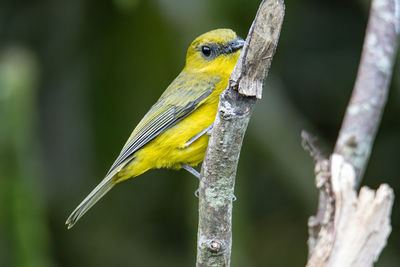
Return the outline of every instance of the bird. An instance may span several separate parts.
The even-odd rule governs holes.
[[[130,178],[138,176],[151,169],[166,168],[178,170],[183,168],[199,178],[199,173],[193,168],[203,161],[219,103],[219,95],[227,87],[230,75],[234,68],[245,42],[232,29],[217,29],[205,33],[199,36],[192,42],[187,50],[185,64],[183,69],[167,88],[158,100],[150,109],[134,129],[115,161],[103,179],[76,208],[67,219],[66,224],[69,230],[91,207],[117,184]]]

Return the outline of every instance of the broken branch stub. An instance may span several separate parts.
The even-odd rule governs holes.
[[[270,0],[268,1],[263,1],[257,13],[246,39],[246,43],[240,56],[237,64],[230,78],[230,83],[233,88],[237,88],[240,94],[247,96],[254,96],[258,99],[262,99],[262,92],[264,80],[268,73],[278,42],[285,11],[285,6],[282,0]]]

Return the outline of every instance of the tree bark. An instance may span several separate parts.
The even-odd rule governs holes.
[[[370,155],[374,139],[380,123],[383,112],[387,99],[398,43],[398,37],[400,29],[400,0],[373,0],[372,2],[368,24],[365,37],[361,59],[355,84],[353,91],[334,150],[334,152],[343,155],[348,162],[352,164],[356,171],[356,184],[359,185]]]
[[[263,0],[248,34],[245,45],[230,79],[228,87],[221,95],[217,114],[207,151],[202,167],[200,179],[199,202],[199,219],[197,257],[197,266],[230,266],[230,260],[232,241],[232,201],[234,189],[236,171],[243,139],[251,114],[257,98],[261,99],[262,87],[276,49],[284,16],[284,5],[283,0]]]
[[[317,214],[309,218],[309,258],[307,266],[312,267],[316,266],[361,267],[372,266],[379,256],[391,231],[390,218],[394,196],[393,191],[388,185],[384,184],[375,191],[363,186],[358,195],[356,191],[360,183],[369,158],[387,98],[400,30],[400,0],[372,0],[370,14],[358,73],[352,96],[346,111],[342,127],[339,133],[334,152],[329,159],[322,157],[309,135],[303,133],[303,140],[307,149],[316,161],[315,169],[316,179],[316,185],[320,192]]]

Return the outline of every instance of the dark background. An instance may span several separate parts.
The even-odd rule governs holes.
[[[261,1],[238,0],[202,1],[175,0],[53,1],[48,0],[28,1],[3,0],[0,4],[0,266],[194,266],[196,252],[197,218],[198,201],[193,194],[199,182],[185,171],[153,170],[116,187],[101,201],[71,230],[67,231],[64,222],[69,214],[103,177],[136,124],[183,67],[187,47],[194,38],[209,30],[217,28],[233,28],[240,36],[245,37]],[[317,191],[314,187],[313,162],[301,147],[300,130],[305,129],[318,136],[326,154],[332,149],[356,75],[369,8],[369,1],[286,0],[287,10],[279,44],[266,85],[262,101],[258,102],[245,137],[238,169],[235,194],[239,198],[234,204],[232,266],[304,266],[306,261],[307,220],[316,210]],[[390,183],[396,195],[400,195],[399,162],[400,140],[400,74],[396,68],[388,102],[363,183],[373,188],[382,183]],[[392,234],[376,266],[400,266],[400,212],[396,199],[392,216]]]

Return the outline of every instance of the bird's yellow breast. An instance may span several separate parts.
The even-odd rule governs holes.
[[[117,182],[123,181],[131,177],[137,176],[145,172],[150,169],[167,167],[166,168],[180,169],[182,164],[187,164],[192,166],[196,166],[203,161],[209,140],[209,136],[205,134],[187,147],[184,146],[188,141],[213,123],[215,118],[219,100],[219,95],[227,86],[229,75],[221,80],[212,94],[209,95],[201,105],[188,116],[178,123],[158,136],[134,154],[134,161],[119,172]]]

